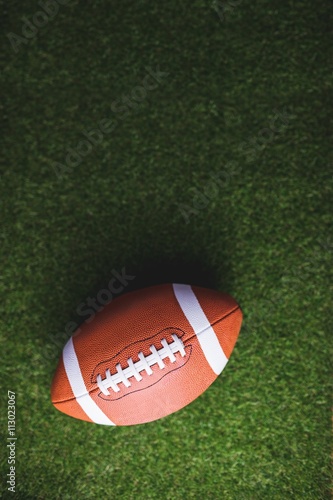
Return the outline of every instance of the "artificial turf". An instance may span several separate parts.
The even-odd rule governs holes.
[[[330,499],[331,390],[332,214],[332,163],[329,154],[331,72],[328,61],[332,39],[328,31],[332,9],[328,2],[248,0],[161,2],[138,0],[48,3],[56,10],[45,19],[39,1],[2,2],[3,84],[1,194],[1,321],[1,420],[3,424],[1,479],[1,498],[40,499],[300,499]],[[67,323],[83,321],[75,309],[106,286],[114,270],[124,269],[135,277],[124,292],[154,283],[175,281],[212,287],[232,294],[243,307],[244,322],[240,337],[225,371],[203,396],[181,411],[159,421],[140,426],[110,428],[77,421],[56,411],[50,403],[50,383],[67,336]],[[16,394],[16,493],[7,491],[7,390]],[[95,144],[87,147],[85,132]]]

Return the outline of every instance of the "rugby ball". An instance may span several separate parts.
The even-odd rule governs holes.
[[[159,419],[179,410],[195,400],[212,384],[225,367],[233,349],[241,327],[242,313],[236,301],[228,294],[213,290],[185,284],[163,284],[128,293],[113,300],[89,322],[83,323],[65,345],[54,376],[51,389],[51,401],[59,411],[78,419],[104,425],[131,425],[145,423]]]

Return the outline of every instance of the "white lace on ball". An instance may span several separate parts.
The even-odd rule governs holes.
[[[133,377],[138,381],[142,380],[141,372],[145,370],[148,375],[150,375],[154,372],[150,367],[157,363],[160,369],[165,369],[164,359],[169,358],[172,363],[176,361],[175,353],[180,353],[183,358],[185,355],[184,345],[181,339],[174,334],[172,334],[173,341],[169,345],[165,339],[161,339],[162,347],[158,351],[154,345],[150,346],[151,354],[145,357],[141,351],[138,355],[139,359],[135,364],[131,357],[127,361],[128,366],[123,369],[119,363],[116,365],[117,373],[111,374],[109,369],[106,370],[104,379],[102,379],[101,374],[97,375],[97,384],[103,394],[109,397],[110,393],[107,389],[111,388],[115,393],[120,391],[118,385],[121,381],[127,388],[131,386],[130,378]]]

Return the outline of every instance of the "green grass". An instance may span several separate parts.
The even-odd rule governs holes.
[[[159,2],[136,1],[79,3],[60,6],[58,14],[14,51],[6,34],[22,35],[23,15],[31,21],[40,7],[37,1],[3,2],[2,30],[4,95],[2,175],[1,280],[1,419],[3,423],[1,498],[38,499],[247,499],[330,499],[331,398],[332,216],[332,162],[329,158],[329,110],[332,76],[328,62],[330,9],[327,2],[253,1],[227,2],[223,15],[220,1],[214,11],[211,1]],[[172,279],[226,290],[241,303],[245,323],[228,366],[209,390],[187,408],[167,418],[139,427],[109,428],[76,421],[54,410],[49,399],[50,383],[66,337],[65,328],[69,321],[80,322],[76,307],[109,281],[112,269],[123,269],[136,276],[128,290]],[[7,492],[7,390],[16,392],[16,494]],[[68,148],[76,149],[84,137],[82,131],[96,129],[102,119],[113,120],[116,125],[71,169],[66,163]],[[149,70],[158,68],[165,73],[137,106],[131,96],[134,88],[141,85]],[[131,98],[127,114],[116,105],[121,98]]]

